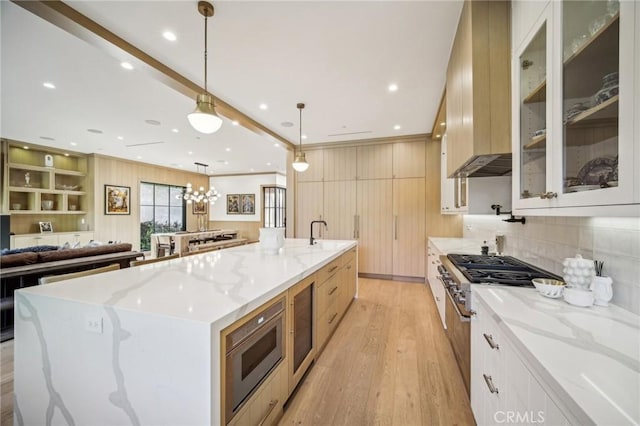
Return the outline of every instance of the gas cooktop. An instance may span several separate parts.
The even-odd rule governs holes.
[[[457,254],[449,254],[448,257],[455,267],[460,270],[470,283],[493,283],[507,285],[518,286],[533,287],[532,278],[547,278],[560,279],[560,277],[512,257],[508,256],[500,256]]]

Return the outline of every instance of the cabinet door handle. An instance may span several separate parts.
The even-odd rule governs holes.
[[[492,377],[485,374],[483,374],[484,379],[491,393],[495,393],[498,394],[498,388],[495,387],[492,381]]]
[[[549,191],[542,194],[540,196],[541,199],[548,199],[557,198],[557,194],[558,193]]]
[[[279,400],[275,399],[270,402],[269,405],[268,409],[266,413],[262,418],[258,424],[258,426],[264,426],[265,423],[268,418],[272,412],[278,404]]]
[[[357,215],[354,215],[353,218],[353,236],[354,240],[356,238],[357,222]]]
[[[397,240],[398,238],[398,215],[395,215],[394,218],[394,240]]]
[[[483,335],[485,339],[491,348],[494,349],[499,350],[499,345],[494,342],[492,335],[484,333],[483,334]]]
[[[360,234],[360,216],[358,215],[356,215],[356,238],[358,238],[359,240]]]
[[[331,295],[335,293],[336,290],[337,292],[338,286],[336,286],[330,290],[328,294],[329,295]]]
[[[439,303],[440,299],[437,295],[436,297],[436,301],[438,301]]]
[[[330,274],[338,268],[337,264],[336,266],[332,267],[328,272]]]
[[[329,325],[332,324],[332,323],[335,319],[337,317],[338,313],[337,312],[333,314],[331,318],[328,322]]]

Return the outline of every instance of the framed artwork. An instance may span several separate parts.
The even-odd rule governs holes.
[[[207,203],[202,201],[200,202],[193,202],[192,205],[192,213],[196,215],[203,215],[207,214]]]
[[[228,194],[227,197],[227,214],[240,214],[240,195],[238,194]]]
[[[52,226],[51,222],[39,222],[39,228],[41,233],[49,232],[53,232]]]
[[[255,194],[241,194],[240,199],[241,197],[241,214],[251,214],[251,215],[255,214]]]
[[[130,215],[130,187],[113,185],[104,185],[105,189],[105,215]]]

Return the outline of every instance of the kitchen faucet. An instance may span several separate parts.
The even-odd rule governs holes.
[[[310,245],[314,245],[313,228],[313,224],[316,223],[320,223],[324,224],[325,228],[326,229],[327,229],[327,225],[326,221],[322,220],[313,220],[315,221],[311,221],[310,228]]]

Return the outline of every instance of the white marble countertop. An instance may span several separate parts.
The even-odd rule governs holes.
[[[538,294],[535,289],[493,287],[478,285],[473,288],[474,293],[490,308],[493,317],[525,360],[534,374],[541,378],[561,400],[561,404],[568,408],[582,424],[590,423],[608,425],[640,424],[640,316],[614,306],[581,308],[569,305],[562,299],[549,299]]]
[[[166,316],[212,324],[220,321],[229,323],[280,293],[356,245],[356,241],[340,241],[318,240],[318,244],[310,247],[308,239],[287,239],[278,254],[267,254],[261,249],[260,244],[247,245],[94,275],[41,286],[29,287],[18,291],[22,293],[36,296],[47,297],[132,311]]]
[[[469,238],[457,238],[435,237],[429,237],[429,241],[443,254],[455,253],[470,254],[480,254],[483,241],[481,240]]]

